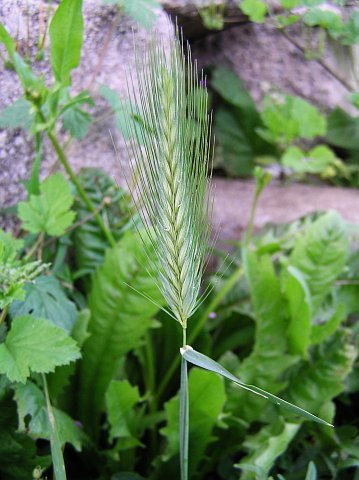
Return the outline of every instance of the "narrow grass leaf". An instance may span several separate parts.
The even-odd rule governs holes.
[[[221,375],[237,384],[242,388],[262,397],[277,405],[286,409],[295,414],[312,421],[328,426],[332,426],[332,425],[307,411],[267,392],[256,386],[246,384],[233,375],[218,363],[210,358],[192,349],[192,347],[187,346],[181,349],[182,357],[189,362],[197,366]]]

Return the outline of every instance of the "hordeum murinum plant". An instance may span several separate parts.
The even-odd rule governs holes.
[[[210,178],[212,155],[211,117],[208,113],[208,98],[205,79],[192,62],[189,47],[185,57],[183,42],[177,39],[171,41],[169,51],[165,47],[156,35],[141,63],[137,60],[137,90],[130,79],[129,90],[132,107],[127,113],[128,127],[134,140],[130,144],[130,152],[133,159],[132,165],[133,183],[137,185],[134,197],[147,236],[155,254],[154,263],[158,271],[159,287],[169,308],[168,313],[181,324],[183,333],[180,403],[180,452],[181,480],[188,480],[188,433],[189,429],[188,407],[187,361],[191,363],[224,376],[244,388],[303,417],[328,425],[327,423],[311,414],[254,386],[245,384],[213,360],[186,345],[186,333],[188,321],[204,297],[200,295],[202,275],[208,250],[213,199]],[[137,120],[131,123],[130,118]]]

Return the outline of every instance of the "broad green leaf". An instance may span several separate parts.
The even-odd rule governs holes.
[[[79,412],[85,425],[94,431],[98,428],[97,422],[99,414],[104,405],[104,396],[110,382],[117,370],[119,363],[124,355],[132,349],[138,346],[144,334],[151,325],[151,317],[158,311],[158,307],[144,296],[151,298],[156,304],[162,304],[163,300],[155,281],[151,274],[152,270],[149,259],[139,236],[128,232],[121,240],[115,248],[107,250],[103,265],[99,267],[93,279],[91,291],[88,298],[88,306],[91,312],[91,319],[89,325],[90,336],[84,345],[81,378]]]
[[[248,283],[256,320],[254,348],[250,355],[242,362],[239,372],[244,381],[250,383],[254,382],[276,393],[283,389],[284,384],[280,379],[282,372],[290,366],[294,360],[291,356],[287,355],[287,339],[286,332],[288,325],[285,302],[280,289],[280,283],[275,273],[270,255],[260,257],[254,252],[246,248],[243,252],[243,261],[245,273]],[[249,412],[253,410],[249,417],[258,415],[258,411],[253,411],[258,402],[249,403],[244,400],[240,407]]]
[[[220,377],[214,376],[198,369],[192,369],[189,374],[188,382],[189,402],[189,477],[191,477],[196,471],[200,461],[204,458],[206,447],[215,439],[212,433],[213,429],[216,424],[221,413],[226,399],[223,382]],[[167,438],[168,443],[164,458],[165,460],[178,455],[180,446],[179,443],[179,415],[180,399],[179,394],[165,404],[167,424],[160,432]]]
[[[66,109],[63,115],[63,125],[64,129],[69,131],[72,136],[80,140],[84,138],[87,134],[92,121],[91,115],[80,108],[76,104],[72,108]]]
[[[309,360],[303,364],[299,371],[297,370],[293,376],[286,395],[289,401],[295,402],[303,408],[318,414],[322,406],[342,392],[344,388],[344,381],[351,370],[357,354],[356,348],[353,345],[350,332],[346,330],[339,330],[325,342],[317,346],[313,351]],[[329,417],[327,420],[332,421]]]
[[[26,315],[30,313],[36,317],[46,318],[58,327],[62,328],[68,333],[70,333],[76,321],[77,311],[74,303],[67,298],[61,285],[54,276],[48,275],[39,277],[30,283],[28,283],[23,287],[26,294],[24,301],[15,303],[11,305],[10,312],[13,317]]]
[[[46,373],[53,371],[56,366],[69,364],[80,357],[80,352],[74,340],[67,336],[63,330],[55,326],[45,319],[37,318],[29,316],[16,317],[13,321],[9,332],[4,343],[0,344],[0,373],[4,373],[11,381],[26,383],[25,382],[31,372]]]
[[[300,425],[296,423],[283,423],[278,433],[277,425],[273,426],[267,426],[263,428],[255,435],[247,437],[243,445],[250,453],[242,459],[240,463],[235,466],[239,468],[243,465],[249,465],[260,471],[262,480],[267,480],[269,472],[275,461],[286,449],[300,428]],[[253,480],[259,478],[247,469],[241,474],[241,480]]]
[[[36,385],[29,381],[24,385],[16,385],[14,398],[18,407],[19,427],[19,431],[29,433],[32,438],[50,440],[51,432],[51,427],[49,423],[47,408],[44,392]],[[72,444],[77,451],[81,451],[84,442],[86,438],[84,433],[78,423],[64,412],[54,407],[52,407],[54,417],[60,443],[62,446],[66,443]]]
[[[242,0],[240,3],[240,7],[243,12],[249,16],[250,20],[256,23],[263,23],[268,9],[266,2],[261,0]]]
[[[18,419],[16,407],[16,403],[11,399],[12,395],[6,394],[1,396],[0,403],[0,478],[8,480],[27,480],[32,479],[32,472],[37,467],[45,469],[51,465],[51,459],[49,456],[38,456],[35,441],[28,435],[18,431]]]
[[[34,121],[35,116],[32,110],[32,106],[30,102],[23,98],[20,98],[0,112],[0,128],[22,128],[26,130],[30,130],[30,128]]]
[[[252,117],[257,123],[259,116],[255,103],[245,87],[242,80],[230,69],[223,67],[217,67],[213,72],[211,78],[211,87],[227,102],[232,105],[241,109],[248,116]]]
[[[135,20],[142,26],[147,29],[151,29],[153,25],[156,18],[156,14],[155,10],[160,8],[160,4],[158,0],[104,0],[105,3],[116,4],[123,8],[126,15],[131,16]]]
[[[342,42],[347,45],[355,45],[359,43],[359,14],[358,9],[354,8],[350,17],[344,25],[342,35]]]
[[[326,119],[314,106],[299,97],[287,95],[282,95],[274,97],[273,95],[267,95],[263,100],[264,107],[261,113],[261,117],[268,131],[262,131],[261,134],[267,139],[272,139],[272,141],[281,143],[288,146],[295,138],[302,138],[311,139],[317,136],[323,136],[326,132]]]
[[[79,346],[82,347],[87,338],[90,336],[88,329],[89,322],[91,317],[91,313],[89,309],[85,308],[85,309],[81,310],[78,315],[72,330],[71,335],[76,341]]]
[[[7,31],[2,23],[0,21],[0,42],[4,45],[7,50],[10,57],[12,60],[12,55],[16,48],[16,46],[15,42]]]
[[[286,167],[291,168],[294,172],[318,174],[325,177],[331,166],[334,167],[339,160],[331,149],[324,145],[318,145],[306,153],[297,147],[295,146],[291,146],[286,150],[281,159],[281,163]]]
[[[319,7],[317,8],[312,8],[307,11],[303,17],[303,21],[306,25],[313,26],[318,26],[323,28],[327,30],[333,38],[337,38],[341,33],[343,29],[343,23],[340,14],[334,12],[329,10],[324,10]]]
[[[140,113],[135,105],[132,105],[128,99],[124,99],[120,98],[118,94],[115,90],[111,89],[105,85],[101,85],[99,91],[100,95],[104,97],[108,103],[114,113],[116,125],[122,135],[124,139],[130,140],[133,129],[136,128],[136,123],[140,118]],[[141,129],[136,129],[138,137],[141,141]],[[129,127],[129,122],[133,123],[133,128]],[[128,112],[135,112],[135,116],[134,114]]]
[[[346,261],[348,256],[348,242],[345,225],[339,214],[335,212],[328,212],[317,220],[307,228],[305,234],[297,241],[296,245],[289,258],[290,265],[298,269],[302,273],[307,284],[312,298],[312,314],[316,315],[322,303],[331,290],[334,282],[343,270]]]
[[[126,379],[121,381],[112,381],[107,390],[105,398],[107,414],[110,427],[110,442],[115,438],[123,439],[130,438],[135,439],[135,443],[139,444],[138,440],[134,437],[135,433],[131,428],[131,423],[135,414],[133,407],[140,401],[140,395],[137,387],[132,386]]]
[[[80,182],[92,204],[99,212],[105,224],[107,224],[111,227],[111,231],[116,240],[120,239],[125,231],[134,227],[134,219],[130,200],[128,195],[123,189],[119,188],[114,180],[104,172],[98,169],[83,169],[78,176]],[[90,275],[94,273],[97,267],[103,262],[106,249],[109,245],[102,231],[99,227],[88,208],[81,199],[76,199],[74,206],[80,224],[73,230],[72,237],[74,244],[74,256],[77,268],[76,277],[81,277],[83,287],[88,291],[91,285]]]
[[[326,140],[331,144],[340,147],[351,150],[359,150],[359,117],[353,117],[340,108],[336,108],[328,115],[328,127],[326,136]]]
[[[55,79],[65,85],[69,85],[71,82],[70,72],[79,65],[83,38],[82,0],[62,0],[55,13],[50,24],[49,30],[50,42],[50,55],[52,68],[54,73]]]
[[[284,293],[289,303],[290,321],[287,332],[288,338],[288,345],[291,353],[300,355],[305,358],[310,344],[311,328],[311,299],[309,289],[302,273],[296,267],[289,266],[283,276],[282,284]]]
[[[219,364],[210,358],[198,352],[187,346],[181,350],[182,356],[189,362],[202,368],[218,374],[230,380],[238,385],[242,388],[263,398],[274,404],[283,408],[290,412],[303,418],[304,419],[309,420],[328,426],[332,426],[331,424],[314,415],[290,402],[284,400],[258,387],[243,382]]]
[[[281,0],[280,4],[284,7],[282,8],[291,9],[297,6],[300,2],[300,0]]]
[[[72,223],[75,217],[75,213],[70,209],[73,203],[74,198],[70,191],[70,186],[62,174],[59,172],[44,180],[40,186],[41,195],[31,195],[29,201],[25,202],[20,202],[18,208],[18,214],[23,223],[23,228],[32,233],[38,233],[42,232],[54,236],[61,236]]]

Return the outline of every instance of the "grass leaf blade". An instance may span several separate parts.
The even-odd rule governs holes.
[[[246,384],[233,375],[218,363],[210,358],[192,349],[192,347],[187,346],[181,349],[182,357],[189,362],[197,366],[221,375],[237,384],[241,387],[255,394],[259,395],[273,403],[288,410],[289,411],[307,420],[309,420],[328,426],[334,426],[301,408],[290,403],[256,386]]]

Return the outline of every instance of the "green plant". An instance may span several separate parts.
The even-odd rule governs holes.
[[[190,53],[186,63],[181,42],[172,43],[168,60],[161,44],[155,39],[146,58],[147,71],[137,68],[140,94],[133,93],[132,103],[139,105],[143,120],[140,126],[133,126],[133,138],[141,131],[144,148],[139,149],[135,144],[131,144],[134,158],[133,173],[139,180],[138,191],[134,197],[148,237],[153,250],[147,254],[159,276],[159,288],[170,309],[167,313],[181,325],[183,337],[181,352],[181,383],[179,409],[179,441],[181,476],[183,480],[188,479],[189,449],[189,403],[187,369],[188,362],[224,376],[243,388],[289,410],[293,413],[326,425],[331,424],[259,388],[241,381],[212,359],[196,351],[187,344],[187,323],[198,307],[201,281],[210,232],[209,223],[211,209],[211,187],[206,183],[211,154],[210,118],[207,114],[207,98],[203,83],[191,63]],[[263,176],[258,175],[258,196],[267,182]],[[188,73],[188,85],[185,80],[185,65]]]

